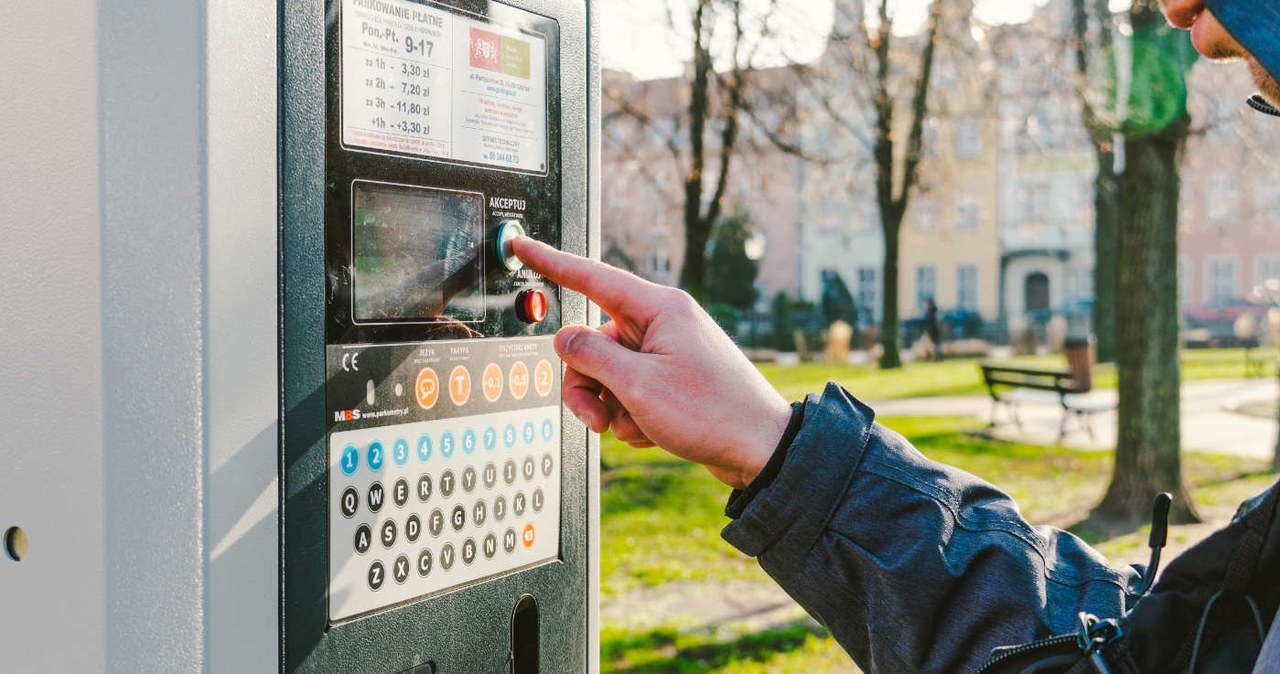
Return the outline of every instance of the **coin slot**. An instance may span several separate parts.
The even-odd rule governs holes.
[[[21,527],[15,526],[10,528],[5,532],[4,539],[4,543],[5,551],[8,557],[15,562],[21,561],[27,556],[29,545],[28,537]]]
[[[524,594],[517,602],[513,610],[511,633],[511,649],[512,674],[539,674],[539,612],[536,600],[531,594]]]

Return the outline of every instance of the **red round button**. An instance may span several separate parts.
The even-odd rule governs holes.
[[[521,321],[532,324],[540,322],[546,318],[548,307],[547,298],[541,290],[529,289],[520,292],[516,297],[515,308],[517,316]]]

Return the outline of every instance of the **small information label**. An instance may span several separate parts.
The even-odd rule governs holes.
[[[342,0],[342,141],[346,146],[475,163],[532,172],[545,172],[547,159],[546,76],[546,47],[545,38],[404,0]]]

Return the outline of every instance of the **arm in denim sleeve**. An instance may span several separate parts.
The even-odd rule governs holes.
[[[762,568],[830,632],[868,674],[897,673],[962,674],[978,668],[995,648],[1075,631],[1081,610],[1106,618],[1121,615],[1137,574],[1112,569],[1100,555],[1068,532],[1028,526],[1010,497],[969,474],[928,460],[899,435],[875,423],[872,410],[832,383],[822,395],[808,398],[802,424],[779,473],[722,532],[725,539],[746,554],[758,557]]]

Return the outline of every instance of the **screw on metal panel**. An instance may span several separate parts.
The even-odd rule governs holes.
[[[4,539],[4,546],[7,556],[14,561],[20,561],[27,555],[29,544],[27,536],[24,530],[20,527],[15,526],[10,528],[5,532]]]

